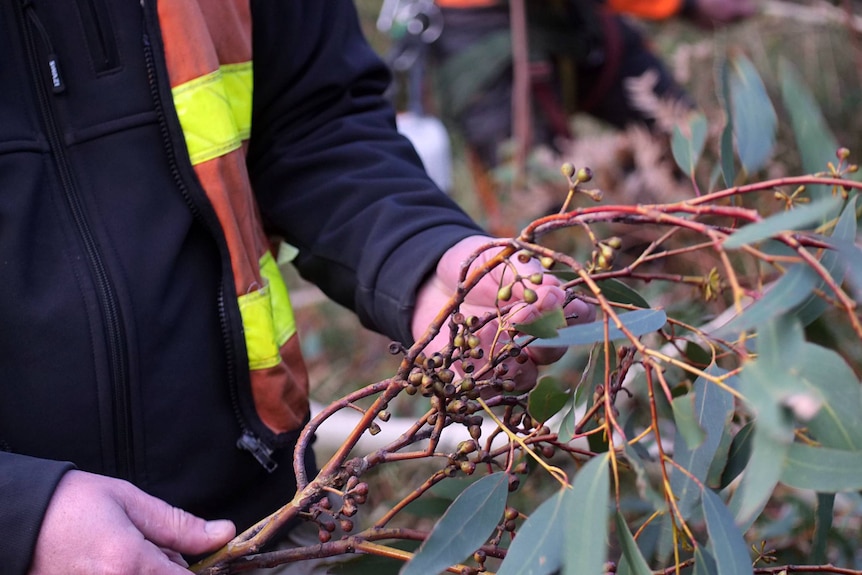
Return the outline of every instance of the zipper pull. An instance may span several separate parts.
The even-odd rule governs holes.
[[[35,11],[32,0],[23,0],[23,7],[29,19],[42,38],[48,53],[48,65],[51,77],[52,90],[54,94],[59,94],[64,92],[66,87],[61,75],[59,61],[54,51],[53,46],[47,31]]]
[[[272,473],[279,465],[271,458],[273,449],[264,444],[264,442],[248,431],[244,431],[242,435],[237,441],[237,447],[242,450],[248,451],[264,468],[268,472]]]

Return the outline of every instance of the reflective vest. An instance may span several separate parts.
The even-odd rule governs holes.
[[[608,0],[607,4],[614,12],[625,13],[649,19],[662,19],[670,17],[678,13],[682,8],[684,0]],[[502,3],[502,0],[436,0],[437,6],[448,8],[473,8],[493,6]]]
[[[246,166],[245,151],[251,128],[253,78],[250,0],[169,0],[158,2],[158,12],[174,105],[184,135],[189,157],[197,176],[216,212],[228,245],[238,304],[241,313],[251,386],[256,409],[263,422],[275,433],[294,431],[302,425],[308,413],[308,376],[302,357],[287,289],[271,249],[271,239],[265,236]]]

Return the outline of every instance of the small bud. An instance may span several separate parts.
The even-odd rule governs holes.
[[[514,520],[519,517],[519,513],[516,508],[510,507],[506,507],[504,512],[504,516],[505,520]]]
[[[477,336],[475,334],[471,334],[467,339],[467,344],[470,349],[474,349],[478,348],[481,343],[481,339]]]
[[[469,434],[474,440],[478,440],[482,434],[482,430],[481,426],[475,425],[471,425],[468,429]]]
[[[462,472],[466,475],[471,475],[475,472],[476,466],[475,462],[469,461],[464,461],[460,463],[460,468]]]
[[[846,160],[850,155],[850,151],[848,148],[844,147],[840,147],[836,152],[836,157],[840,160]]]
[[[497,295],[497,298],[502,301],[507,301],[511,299],[512,295],[512,285],[505,285],[500,288]]]
[[[541,258],[540,262],[543,268],[548,270],[552,269],[555,264],[555,260],[551,257],[550,256],[546,256]]]
[[[442,369],[437,372],[438,378],[444,383],[451,383],[454,378],[454,372],[448,369]]]
[[[389,421],[391,417],[391,413],[387,410],[383,410],[378,413],[378,417],[381,421],[385,422]]]
[[[342,531],[346,532],[350,532],[353,530],[354,526],[353,521],[345,518],[340,520],[340,526]]]
[[[622,244],[622,239],[616,236],[613,236],[609,238],[604,242],[612,248],[617,250],[621,248]]]
[[[322,543],[326,543],[330,541],[331,539],[331,534],[327,531],[323,530],[319,530],[318,537],[319,541]]]
[[[529,288],[525,288],[523,294],[523,298],[526,303],[531,304],[535,303],[538,299],[537,293],[533,290]]]
[[[369,433],[373,436],[378,434],[381,432],[381,428],[377,424],[372,422],[368,429]]]
[[[574,165],[569,162],[565,162],[561,167],[561,171],[564,176],[568,178],[573,177],[575,173],[575,169]]]
[[[587,167],[583,167],[577,171],[577,181],[580,183],[585,183],[591,181],[593,178],[593,173],[591,169]]]
[[[536,272],[536,273],[531,274],[528,279],[532,284],[537,285],[541,285],[543,281],[544,275],[544,274],[540,272]]]

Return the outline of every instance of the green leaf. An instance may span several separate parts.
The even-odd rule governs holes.
[[[739,430],[733,439],[729,450],[727,463],[723,471],[719,485],[719,489],[723,489],[729,485],[747,466],[751,456],[752,444],[752,440],[754,429],[754,422],[749,422]]]
[[[615,515],[615,519],[617,534],[621,549],[623,558],[619,566],[618,573],[625,572],[635,575],[652,575],[652,572],[642,554],[626,524],[624,517],[618,511]]]
[[[577,345],[588,345],[605,340],[604,321],[598,321],[594,323],[571,326],[560,330],[557,338],[538,340],[530,344],[531,346],[546,347],[563,347]],[[667,316],[663,310],[647,309],[628,312],[618,315],[621,323],[636,337],[659,330],[667,322]],[[608,332],[610,341],[626,337],[620,329],[611,320]]]
[[[695,563],[693,575],[718,575],[717,566],[715,560],[709,552],[701,546],[699,545],[695,548],[694,555]]]
[[[400,575],[426,575],[430,573],[439,573],[452,565],[463,561],[488,540],[499,523],[504,510],[508,493],[508,475],[502,471],[480,479],[467,488],[453,503],[437,523],[428,537],[411,560],[400,571]]]
[[[793,266],[760,298],[743,310],[743,312],[715,330],[712,335],[717,338],[727,338],[734,337],[741,332],[763,325],[791,311],[798,305],[806,300],[813,291],[819,278],[815,272],[808,266],[804,264],[798,264]]]
[[[717,72],[716,84],[719,88],[719,98],[726,115],[726,123],[722,132],[720,147],[721,172],[726,186],[730,187],[734,185],[736,177],[733,125],[733,115],[730,92],[730,67],[727,59],[723,58]]]
[[[574,399],[574,396],[570,396],[568,406],[562,419],[559,428],[557,432],[558,436],[558,441],[565,444],[572,440],[574,436],[574,429],[576,422],[576,407]]]
[[[755,427],[752,442],[752,451],[750,460],[739,486],[733,496],[730,506],[738,525],[747,527],[759,516],[780,479],[783,466],[793,438],[793,430],[786,430],[784,437],[778,438],[774,434]]]
[[[680,436],[685,442],[687,449],[694,450],[700,446],[706,438],[706,434],[703,429],[699,426],[695,418],[695,396],[690,393],[685,395],[674,398],[671,404],[675,423]]]
[[[624,283],[613,278],[595,282],[600,288],[602,293],[608,300],[613,302],[632,305],[643,308],[650,308],[649,303],[637,292]]]
[[[635,444],[634,445],[626,443],[623,448],[626,459],[634,471],[636,476],[636,487],[640,498],[650,503],[654,509],[664,509],[666,505],[665,499],[653,489],[644,461],[638,453],[638,448],[645,450],[642,446]]]
[[[528,402],[528,411],[533,418],[544,423],[563,408],[571,396],[566,385],[555,378],[548,376],[541,378],[535,388],[530,392]]]
[[[852,245],[855,239],[857,227],[856,220],[856,198],[852,199],[846,206],[834,228],[830,241]],[[827,302],[816,293],[812,293],[793,313],[797,316],[804,326],[808,326],[825,312],[828,306]],[[845,273],[845,265],[838,250],[826,250],[820,261],[825,270],[834,281],[836,285],[842,285]],[[825,292],[830,298],[835,296],[834,291],[828,287],[826,281],[822,278],[818,278],[818,283],[814,289]]]
[[[695,170],[704,148],[707,134],[707,121],[704,115],[700,113],[691,113],[687,119],[687,124],[682,127],[674,126],[671,144],[673,157],[682,172],[694,178]]]
[[[788,60],[781,58],[779,62],[779,74],[783,101],[789,114],[794,135],[801,157],[803,170],[807,173],[816,173],[827,169],[828,162],[835,160],[835,152],[840,145],[828,127],[820,108],[808,87],[804,84],[795,68]],[[808,186],[808,194],[813,198],[819,198],[832,194],[829,186]]]
[[[694,400],[692,404],[695,425],[702,429],[705,438],[695,449],[683,441],[674,442],[674,461],[702,483],[706,481],[709,470],[717,451],[725,428],[732,417],[734,403],[733,396],[725,390],[703,378],[698,378],[694,383],[692,392]],[[671,487],[683,517],[688,518],[694,509],[701,492],[700,486],[686,474],[675,469],[671,473]],[[726,372],[712,365],[707,371],[712,375],[720,375]]]
[[[813,227],[820,224],[839,209],[843,200],[838,197],[829,196],[794,208],[788,211],[783,211],[766,218],[761,221],[741,227],[724,241],[723,246],[728,249],[734,249],[772,237],[782,232]]]
[[[781,482],[791,487],[802,489],[809,489],[822,493],[835,493],[862,489],[862,452],[810,446],[796,443],[791,446],[781,475]]]
[[[814,536],[812,540],[811,559],[812,563],[819,564],[824,564],[828,562],[827,553],[827,549],[829,534],[832,528],[833,520],[835,498],[835,494],[831,494],[817,493],[817,501]]]
[[[582,575],[588,573],[602,573],[607,557],[607,541],[609,521],[608,512],[610,497],[610,484],[609,455],[595,456],[579,471],[574,480],[571,497],[567,506],[567,518],[564,539],[563,575]]]
[[[752,565],[747,546],[740,530],[736,527],[732,516],[719,497],[708,488],[702,495],[704,516],[710,540],[709,544],[714,556],[718,575],[749,575],[753,573]]]
[[[547,339],[556,337],[558,334],[558,329],[566,326],[566,321],[564,313],[562,309],[556,309],[544,314],[532,322],[524,323],[515,323],[514,327],[521,333],[535,337]]]
[[[497,571],[497,575],[548,575],[559,570],[563,560],[564,534],[567,514],[573,503],[571,489],[564,488],[539,506],[518,530],[505,559]]]
[[[747,172],[752,173],[762,168],[769,159],[775,146],[777,123],[777,116],[762,80],[751,62],[741,54],[737,54],[728,59],[728,78],[733,127],[740,159]]]

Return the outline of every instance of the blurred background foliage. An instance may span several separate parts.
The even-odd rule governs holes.
[[[711,174],[717,163],[724,112],[716,85],[721,58],[740,53],[755,65],[779,117],[776,146],[768,162],[756,173],[747,175],[748,182],[803,173],[803,161],[782,96],[779,59],[791,62],[811,92],[837,142],[851,149],[857,162],[862,145],[862,2],[813,0],[777,1],[761,1],[761,16],[717,32],[707,32],[680,21],[642,23],[654,45],[707,118],[709,134],[697,177],[704,187],[715,189],[722,182]],[[611,130],[586,117],[572,118],[577,141],[561,145],[562,154],[539,150],[531,160],[549,176],[530,180],[527,187],[500,186],[501,215],[515,231],[556,203],[561,203],[566,191],[565,180],[558,175],[562,161],[591,168],[608,204],[675,201],[693,195],[690,177],[679,169],[671,153],[671,133],[647,134],[643,129]],[[313,399],[322,405],[364,384],[392,376],[400,359],[388,353],[389,339],[363,329],[353,315],[328,301],[315,289],[287,270],[306,358],[310,367]],[[782,564],[807,562],[816,518],[816,497],[781,487],[765,512],[756,537],[767,541]],[[859,535],[862,530],[862,496],[843,493],[836,503],[836,517],[829,535],[835,562],[862,569]],[[427,463],[384,466],[371,480],[370,516],[380,513],[428,475]],[[487,215],[476,195],[473,178],[455,127],[450,126],[453,147],[454,181],[453,198],[479,221],[487,224]],[[417,526],[430,526],[466,483],[455,480],[435,489],[436,498],[423,498],[404,515]],[[654,306],[666,306],[675,316],[708,317],[713,311],[707,301],[685,310],[673,309],[675,300],[690,306],[695,298],[660,292],[667,286],[650,285],[637,288]],[[808,338],[838,350],[860,374],[862,350],[841,345],[842,334],[831,327],[828,314],[808,328]],[[388,50],[388,38],[376,30],[375,23],[382,0],[355,0],[364,28],[375,49],[382,55]],[[515,497],[527,510],[556,490],[542,473],[528,477]],[[572,353],[548,370],[558,377],[578,380],[587,358]],[[391,408],[395,416],[412,417],[425,410],[426,404],[403,396]],[[703,273],[713,264],[682,259],[675,260],[673,273]],[[581,239],[571,233],[559,241],[586,260],[588,250],[579,252]],[[637,237],[625,240],[637,253]]]

